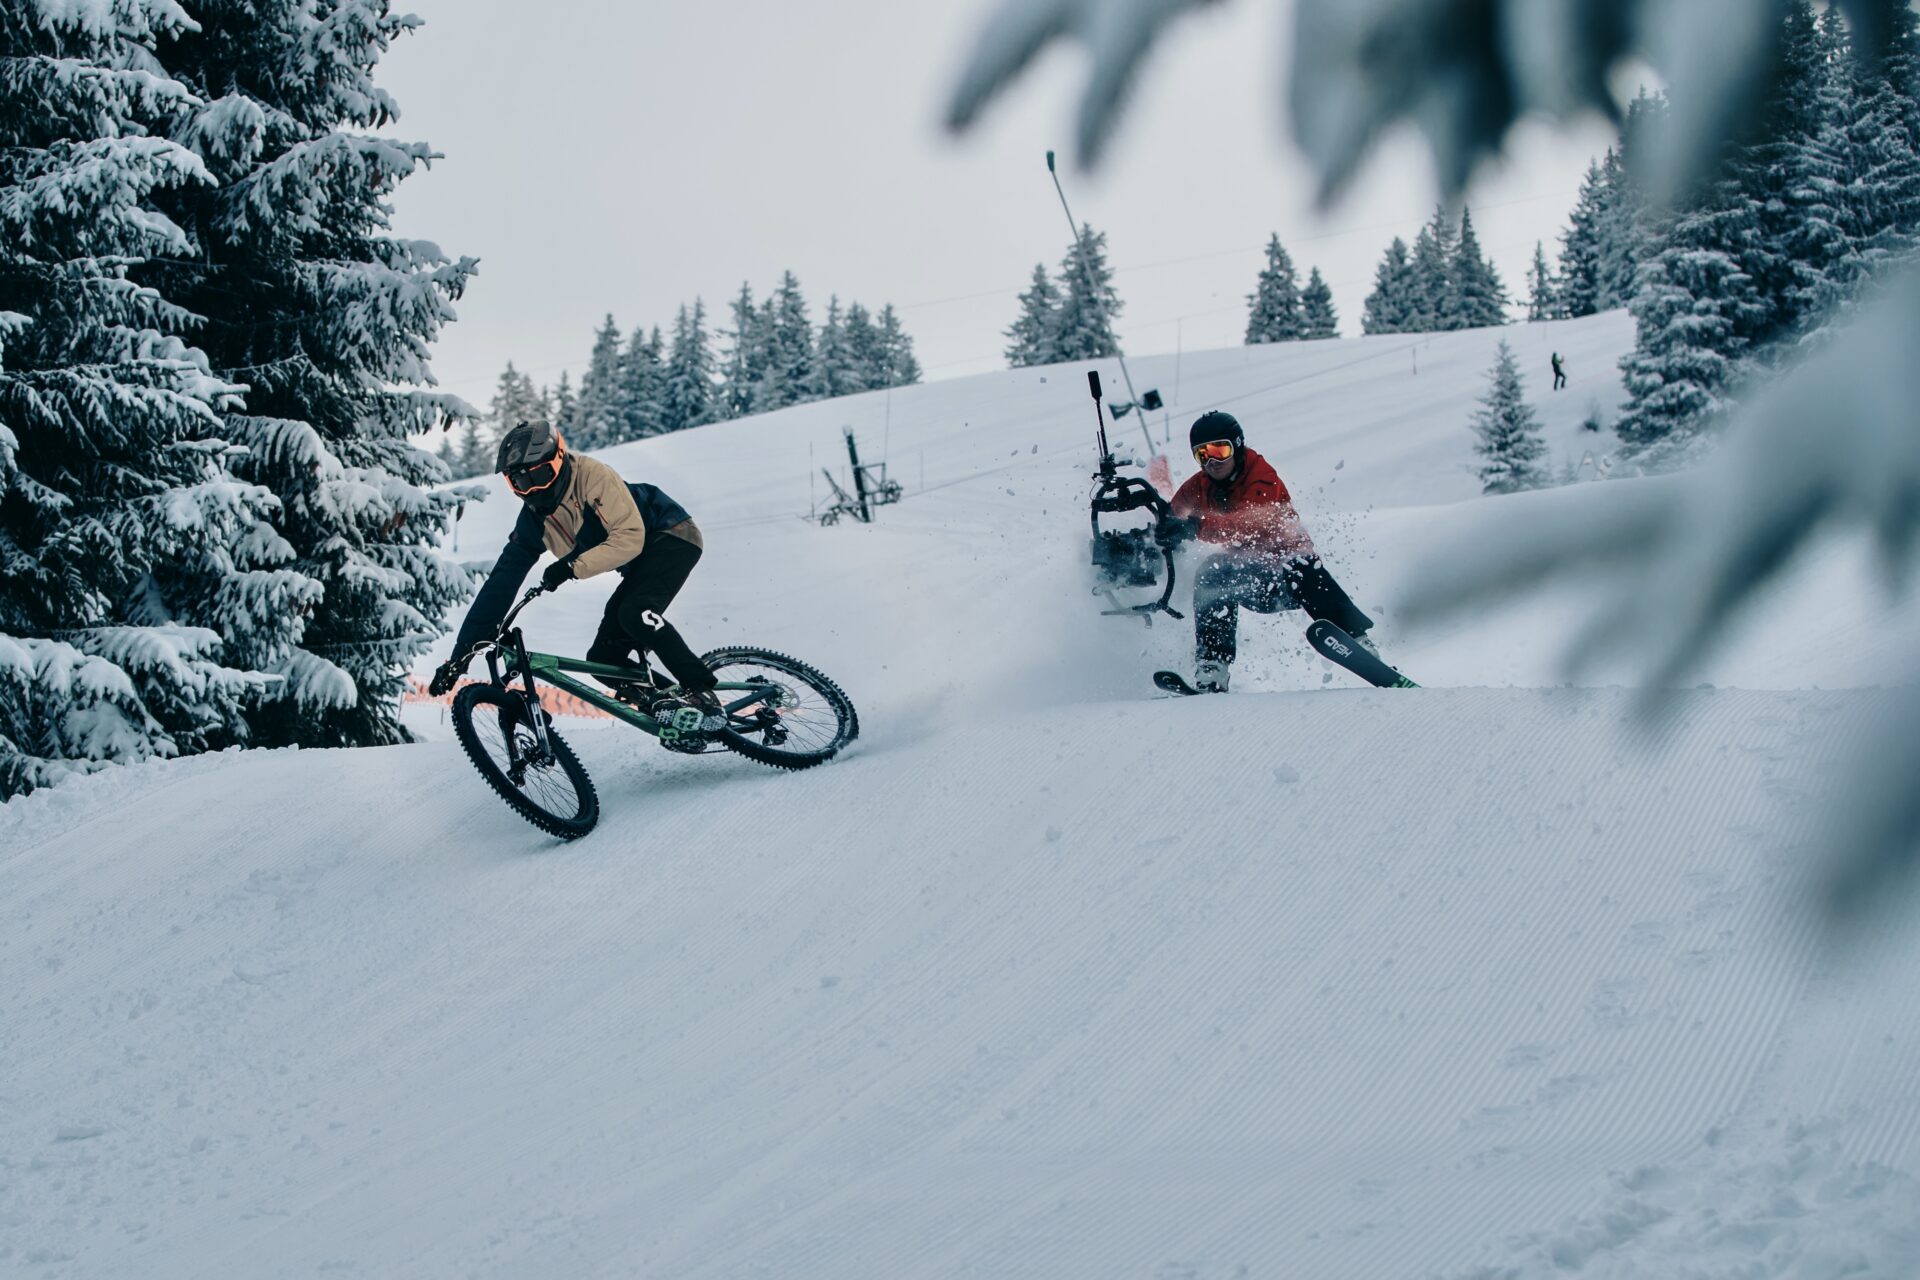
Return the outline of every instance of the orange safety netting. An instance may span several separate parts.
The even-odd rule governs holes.
[[[567,692],[549,687],[542,690],[540,700],[543,707],[553,715],[600,719],[612,719],[609,713]],[[416,678],[410,678],[402,702],[435,702],[449,706],[455,695],[451,693],[437,698],[428,692],[426,683]],[[462,679],[456,688],[475,683],[472,679]]]

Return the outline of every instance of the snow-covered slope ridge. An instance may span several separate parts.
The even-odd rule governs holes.
[[[1911,1275],[1919,1268],[1919,948],[1894,917],[1842,955],[1798,908],[1795,887],[1820,842],[1815,801],[1875,694],[1831,688],[1789,647],[1748,657],[1770,688],[1690,690],[1651,747],[1623,723],[1629,690],[1526,687],[1552,668],[1546,640],[1499,638],[1463,672],[1446,661],[1460,637],[1387,644],[1433,689],[1365,691],[1298,654],[1294,621],[1251,619],[1242,694],[1154,701],[1145,673],[1184,648],[1179,628],[1096,619],[1084,583],[1084,380],[1056,369],[894,393],[889,454],[910,495],[871,528],[803,526],[807,445],[826,463],[844,420],[877,446],[883,397],[817,406],[612,452],[696,510],[712,548],[676,613],[696,643],[779,643],[843,679],[867,730],[845,759],[803,775],[665,754],[634,733],[566,724],[606,803],[595,834],[560,847],[501,808],[448,741],[374,751],[234,754],[109,772],[0,807],[0,1276],[1230,1276]],[[1464,422],[1495,338],[1474,334],[1184,358],[1181,414],[1207,407],[1187,385],[1208,377],[1301,494],[1310,526],[1370,608],[1433,523],[1472,515]],[[528,616],[542,644],[583,644],[603,594],[580,583]],[[1574,374],[1610,366],[1627,329],[1609,316],[1553,330]],[[1425,395],[1370,393],[1359,370],[1408,360],[1416,342]],[[470,512],[459,555],[490,559],[510,511]],[[1836,551],[1831,625],[1869,625]],[[1316,383],[1344,377],[1357,407],[1313,406]],[[1536,393],[1568,441],[1583,411]],[[1172,360],[1135,362],[1135,378],[1172,388]],[[1605,501],[1596,485],[1516,501]]]

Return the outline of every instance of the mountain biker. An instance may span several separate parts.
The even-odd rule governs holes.
[[[501,438],[495,466],[524,505],[504,550],[471,605],[454,644],[453,656],[436,670],[428,690],[437,697],[451,690],[471,661],[476,647],[495,636],[516,594],[544,548],[557,558],[542,574],[542,585],[549,592],[571,580],[616,570],[622,579],[609,599],[596,636],[586,655],[587,661],[633,668],[633,681],[602,680],[622,698],[649,708],[662,694],[643,655],[656,654],[678,685],[664,692],[716,714],[715,677],[663,615],[703,553],[702,535],[684,508],[652,484],[627,483],[606,463],[568,451],[562,435],[546,422],[520,422]]]
[[[1246,446],[1241,426],[1232,415],[1216,409],[1200,416],[1190,427],[1190,445],[1202,470],[1182,484],[1171,500],[1170,534],[1176,541],[1190,536],[1225,549],[1207,559],[1196,572],[1194,595],[1197,690],[1225,693],[1237,647],[1238,612],[1242,606],[1264,615],[1299,608],[1315,619],[1328,619],[1377,655],[1372,643],[1365,637],[1373,622],[1350,599],[1321,562],[1284,485],[1272,466],[1257,452]]]

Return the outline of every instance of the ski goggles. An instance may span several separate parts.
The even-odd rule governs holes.
[[[1217,461],[1224,461],[1232,458],[1235,450],[1234,444],[1229,439],[1202,443],[1193,449],[1195,459],[1203,463],[1210,460]]]
[[[505,473],[509,486],[516,495],[525,496],[544,490],[557,481],[565,454],[560,450],[551,460],[528,467],[511,469]]]

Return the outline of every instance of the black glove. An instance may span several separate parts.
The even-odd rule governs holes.
[[[1183,518],[1169,515],[1158,521],[1154,527],[1154,538],[1161,546],[1174,547],[1198,535],[1200,518],[1196,516]]]
[[[429,695],[440,698],[451,691],[459,679],[466,671],[467,661],[456,659],[449,659],[437,668],[428,687]]]
[[[574,578],[572,558],[564,558],[556,561],[545,570],[542,577],[542,586],[545,591],[550,592],[557,590],[560,585]]]

